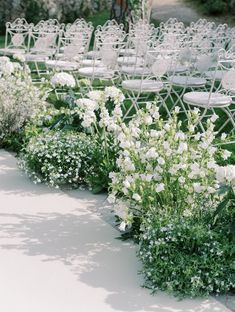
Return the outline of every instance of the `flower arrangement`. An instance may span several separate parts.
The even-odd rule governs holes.
[[[54,87],[58,86],[63,87],[74,88],[76,86],[76,82],[73,76],[70,74],[63,72],[58,73],[54,74],[52,78],[51,79],[51,83]]]
[[[27,66],[23,67],[18,63],[13,63],[6,57],[0,57],[0,73],[1,77],[0,82],[0,142],[3,143],[7,136],[17,131],[24,125],[27,120],[31,117],[38,111],[45,107],[45,95],[38,88],[33,85],[28,68]]]
[[[94,147],[92,141],[89,136],[83,133],[74,133],[70,131],[59,131],[55,132],[52,131],[42,134],[32,138],[21,155],[19,165],[28,175],[36,183],[44,182],[50,186],[58,188],[59,187],[69,185],[73,187],[76,187],[84,182],[85,173],[90,165],[90,159],[89,155],[91,154]]]

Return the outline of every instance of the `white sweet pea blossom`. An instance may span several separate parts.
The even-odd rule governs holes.
[[[232,153],[231,152],[227,150],[223,150],[222,157],[225,161],[226,160],[230,157]]]
[[[158,183],[155,189],[157,193],[159,193],[163,191],[164,191],[165,187],[164,183],[160,183],[159,185]]]
[[[216,177],[219,183],[226,184],[230,184],[234,186],[235,186],[235,165],[230,165],[226,166],[217,166],[216,171]]]
[[[204,187],[199,183],[193,183],[193,187],[195,192],[197,193],[201,193],[204,189]]]

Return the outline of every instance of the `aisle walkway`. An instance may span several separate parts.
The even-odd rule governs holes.
[[[170,18],[177,18],[178,20],[188,24],[193,21],[197,21],[200,17],[198,13],[192,8],[186,4],[183,0],[153,0],[153,3],[152,18],[163,22],[167,21]]]
[[[132,244],[122,242],[116,239],[118,232],[100,217],[98,213],[104,209],[105,195],[94,196],[87,192],[79,191],[68,192],[67,194],[49,189],[45,186],[34,185],[17,169],[15,157],[0,149],[0,312],[7,312],[125,312],[224,312],[228,311],[224,306],[212,298],[208,300],[188,300],[179,302],[163,293],[151,296],[148,291],[140,287],[141,281],[137,273],[139,266],[135,254],[135,249]]]

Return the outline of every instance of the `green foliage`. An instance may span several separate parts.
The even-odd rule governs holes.
[[[202,12],[203,10],[205,14],[213,15],[217,15],[222,14],[228,11],[230,7],[230,0],[197,0],[196,2],[200,4],[202,8]]]
[[[227,11],[228,9],[228,3],[227,1],[217,0],[209,0],[204,4],[204,8],[206,11],[206,13],[211,14],[221,14]]]
[[[98,193],[105,190],[107,191],[111,180],[109,176],[109,173],[117,170],[116,161],[118,154],[118,147],[114,143],[112,137],[107,138],[106,142],[99,136],[92,138],[95,142],[93,150],[91,154],[91,164],[87,172],[85,181],[86,180],[87,184],[92,188],[93,193]]]
[[[145,286],[151,288],[153,292],[160,290],[165,290],[170,293],[174,293],[180,297],[191,296],[189,297],[204,296],[213,293],[223,293],[234,287],[235,275],[234,256],[235,258],[234,241],[234,234],[232,234],[227,226],[234,215],[234,207],[223,211],[223,217],[213,226],[213,219],[211,215],[204,214],[200,219],[195,220],[194,216],[190,217],[172,216],[159,217],[156,210],[149,213],[143,225],[144,232],[140,239],[140,243],[139,256],[143,263],[143,273],[145,277]]]

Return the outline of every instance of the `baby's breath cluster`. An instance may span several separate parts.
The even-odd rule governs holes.
[[[89,156],[94,148],[89,136],[83,133],[63,132],[50,132],[46,134],[43,134],[31,139],[20,159],[20,167],[28,173],[35,183],[39,183],[44,182],[51,186],[56,187],[69,185],[75,187],[84,182],[85,173],[90,165]]]

